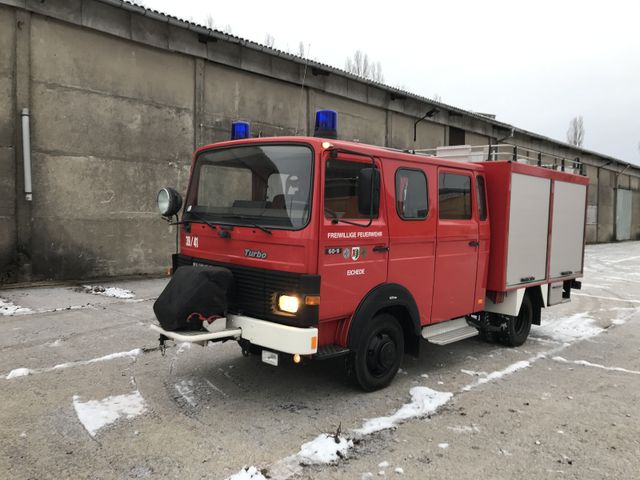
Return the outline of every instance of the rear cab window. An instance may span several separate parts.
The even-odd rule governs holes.
[[[439,218],[445,220],[472,220],[471,178],[468,174],[444,172],[439,174],[439,190],[438,194],[439,208]]]
[[[421,220],[427,218],[429,206],[428,201],[427,179],[423,171],[414,169],[401,168],[396,171],[395,181],[396,203],[396,210],[399,217],[404,220]]]

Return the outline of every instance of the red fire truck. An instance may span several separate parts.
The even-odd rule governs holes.
[[[167,187],[158,194],[159,209],[167,220],[183,210],[178,223],[179,250],[173,257],[173,282],[181,268],[219,268],[232,273],[224,312],[214,316],[196,315],[196,327],[167,329],[153,324],[161,340],[201,343],[237,340],[245,353],[259,353],[266,364],[345,356],[350,373],[365,391],[383,388],[393,380],[405,353],[418,355],[423,340],[440,346],[477,335],[511,346],[521,345],[527,338],[532,324],[540,325],[542,308],[569,301],[582,276],[588,179],[579,172],[580,165],[509,146],[439,148],[438,156],[412,151],[400,151],[335,139],[336,112],[320,111],[316,121],[316,137],[249,138],[247,123],[234,124],[234,140],[205,146],[195,152],[185,203],[176,191]]]

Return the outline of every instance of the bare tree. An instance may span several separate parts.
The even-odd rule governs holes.
[[[273,48],[275,43],[275,37],[272,35],[268,33],[265,36],[265,41],[264,39],[265,46],[270,47],[268,48]]]
[[[352,57],[347,57],[345,64],[345,68],[348,72],[358,76],[378,82],[383,82],[384,78],[382,72],[382,68],[380,62],[374,62],[369,59],[368,55],[360,50],[357,50]]]
[[[213,30],[216,28],[214,19],[211,13],[207,14],[207,15],[205,19],[205,24],[209,29]]]
[[[583,121],[583,117],[581,115],[573,118],[570,122],[569,127],[567,131],[567,142],[571,144],[576,146],[581,147],[583,144],[585,133],[584,125]]]

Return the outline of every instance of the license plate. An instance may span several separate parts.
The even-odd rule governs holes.
[[[262,360],[263,362],[274,366],[278,366],[278,355],[277,353],[265,350],[262,350]]]

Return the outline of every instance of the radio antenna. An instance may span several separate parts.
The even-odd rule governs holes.
[[[300,128],[300,117],[303,106],[304,96],[304,90],[309,61],[309,56],[311,45],[310,42],[307,47],[305,58],[305,67],[303,73],[303,77],[301,87],[300,99],[296,125],[297,125],[296,131],[296,135],[299,134]]]

